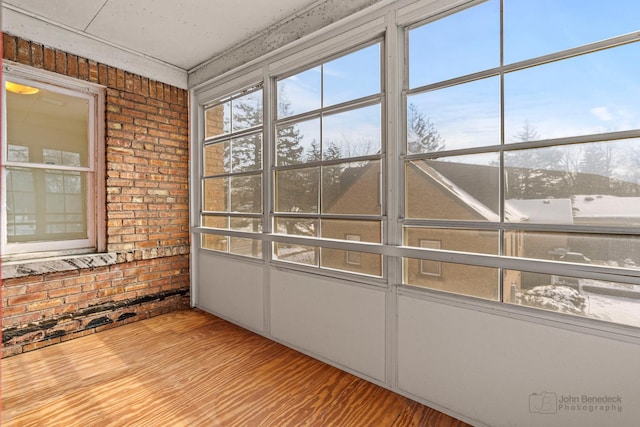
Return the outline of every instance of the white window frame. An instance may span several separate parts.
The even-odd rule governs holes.
[[[105,94],[102,86],[26,66],[5,61],[3,68],[2,85],[7,80],[85,99],[89,102],[88,133],[89,141],[89,164],[85,167],[76,167],[68,169],[87,173],[86,203],[87,207],[87,238],[56,241],[13,243],[9,243],[6,230],[7,220],[4,212],[7,206],[6,187],[2,185],[1,198],[2,214],[0,219],[1,249],[4,260],[38,258],[80,253],[104,252],[106,243],[105,234],[105,156],[104,128],[105,118],[104,114]],[[2,129],[2,153],[7,153],[7,131],[5,118],[6,110],[6,101],[3,90],[2,108],[3,112]],[[41,167],[41,165],[9,162],[3,161],[2,167],[3,183],[5,182],[6,172],[5,166]]]
[[[354,265],[358,266],[361,265],[361,253],[354,251],[345,251],[345,263],[350,265]],[[361,241],[361,236],[358,234],[345,234],[345,240],[352,241]]]

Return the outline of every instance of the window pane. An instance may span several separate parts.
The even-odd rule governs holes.
[[[567,49],[616,36],[640,30],[637,18],[640,13],[639,3],[634,0],[609,0],[604,8],[602,3],[577,0],[540,0],[533,2],[522,0],[506,0],[504,6],[504,33],[505,63],[510,63]],[[533,21],[537,25],[530,25]]]
[[[640,236],[626,236],[595,234],[538,232],[513,231],[505,231],[505,255],[510,256],[552,260],[575,263],[588,264],[636,269],[640,269]]]
[[[231,102],[225,102],[225,103],[217,105],[205,111],[205,138],[210,138],[229,133],[231,129]]]
[[[223,141],[225,142],[207,145],[204,148],[203,162],[204,176],[212,176],[231,172],[230,157],[230,141]]]
[[[522,222],[564,224],[633,226],[640,224],[640,177],[638,170],[640,163],[640,139],[625,140],[513,151],[505,153],[506,193],[505,207],[518,214],[505,217],[510,222]]]
[[[323,116],[322,132],[323,148],[323,160],[364,156],[377,154],[381,152],[381,115],[380,104],[341,113]]]
[[[343,163],[322,167],[322,212],[337,214],[362,214],[381,215],[380,188],[381,182],[381,165],[380,160],[372,161]]]
[[[320,149],[320,119],[310,120],[279,126],[276,131],[277,139],[276,143],[277,161],[277,166],[296,164],[317,161],[321,160]]]
[[[312,246],[283,243],[276,243],[274,245],[274,259],[281,261],[299,264],[302,264],[314,266],[318,267],[319,252],[319,248]]]
[[[498,231],[490,230],[478,230],[450,229],[423,227],[405,227],[404,232],[404,245],[413,247],[432,248],[456,251],[499,255],[499,236]],[[438,242],[439,247],[430,246],[425,242]]]
[[[506,284],[509,279],[510,289],[505,294],[506,302],[557,312],[576,315],[623,324],[640,327],[640,299],[638,299],[638,285],[616,282],[541,274],[531,274],[528,283],[524,282],[526,272],[508,270],[504,272]]]
[[[6,176],[7,218],[7,243],[38,241],[55,241],[87,238],[87,208],[86,204],[87,194],[86,186],[87,174],[82,172],[18,168],[8,167]]]
[[[318,225],[318,220],[314,219],[298,218],[276,218],[274,222],[275,233],[294,235],[317,237],[319,228]]]
[[[328,268],[359,273],[378,277],[382,276],[382,256],[358,251],[348,251],[335,249],[321,248],[321,266]],[[382,227],[380,221],[346,220],[329,220],[323,219],[321,225],[322,237],[332,239],[358,241],[377,243],[382,243]]]
[[[29,95],[19,94],[6,90],[6,121],[7,143],[10,148],[6,158],[11,161],[19,161],[55,165],[78,166],[89,167],[89,103],[87,99],[63,94],[40,88],[37,93]]]
[[[225,252],[227,252],[228,244],[228,237],[219,235],[207,234],[201,234],[201,243],[203,248]],[[228,227],[228,217],[224,216],[202,216],[202,226],[205,227],[227,229]]]
[[[417,87],[500,66],[500,1],[492,0],[487,2],[453,14],[409,31],[409,66],[410,88]]]
[[[262,258],[262,241],[255,239],[244,238],[234,237],[230,237],[230,248],[229,252],[234,254],[252,257],[255,258]]]
[[[640,96],[640,87],[637,83],[637,77],[640,73],[640,42],[613,48],[507,74],[504,78],[505,92],[505,142],[521,142],[524,135],[532,139],[549,139],[634,129],[638,127],[637,117],[640,116],[640,106],[637,101]],[[536,132],[532,134],[523,133],[527,127]]]
[[[262,125],[263,120],[262,97],[262,90],[259,90],[232,100],[231,103],[232,115],[233,113],[231,131],[235,132],[256,126]]]
[[[250,232],[262,232],[262,221],[260,218],[248,217],[230,217],[230,229],[232,230]]]
[[[262,169],[262,134],[255,134],[244,137],[232,139],[231,144],[231,154],[232,172],[240,172],[258,170]]]
[[[321,67],[319,66],[279,81],[277,82],[278,101],[278,118],[282,118],[314,110],[321,107]]]
[[[436,276],[429,274],[421,274],[420,269],[421,259],[404,258],[404,283],[410,285],[444,291],[452,293],[477,297],[493,300],[497,300],[498,296],[499,278],[499,274],[498,269],[494,268],[482,267],[444,262],[440,262],[440,275]]]
[[[368,47],[323,64],[323,106],[329,106],[375,94],[380,93],[380,43]]]
[[[262,213],[262,175],[251,175],[249,176],[233,176],[230,178],[231,194],[231,201],[230,212],[239,212]]]
[[[203,196],[202,205],[204,211],[228,212],[228,178],[208,178],[203,180]]]
[[[413,218],[486,221],[499,221],[499,215],[499,158],[497,153],[449,157],[436,160],[415,160],[407,162],[405,168],[406,202],[406,218]]]
[[[458,149],[500,144],[500,84],[498,76],[476,81],[419,94],[408,96],[407,103],[409,111],[416,110],[407,117],[413,114],[430,124],[424,134],[439,135],[442,149]],[[434,150],[420,147],[411,149],[418,152]],[[409,133],[417,131],[413,129]]]
[[[275,176],[275,189],[276,193],[275,202],[275,212],[293,212],[318,213],[319,170],[319,167],[280,171],[276,171]]]

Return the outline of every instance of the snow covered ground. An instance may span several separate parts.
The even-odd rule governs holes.
[[[586,316],[602,320],[638,327],[640,327],[640,299],[636,299],[604,295],[587,292],[582,292],[586,299],[586,305],[585,312]]]

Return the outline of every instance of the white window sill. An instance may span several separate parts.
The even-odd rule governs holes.
[[[117,255],[114,253],[93,253],[89,254],[67,255],[34,259],[25,259],[6,261],[2,261],[2,280],[7,279],[61,272],[112,265],[117,262]]]

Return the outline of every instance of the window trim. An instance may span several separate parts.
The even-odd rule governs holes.
[[[65,254],[70,253],[97,253],[104,252],[106,248],[106,207],[105,152],[106,148],[105,133],[105,90],[104,86],[12,62],[5,60],[3,64],[2,84],[8,79],[13,81],[37,86],[72,96],[84,98],[89,101],[89,163],[87,167],[73,168],[87,173],[87,239],[72,239],[59,241],[18,243],[8,243],[6,231],[7,223],[4,213],[0,222],[2,238],[0,244],[2,249],[3,259],[35,259],[49,256],[53,253]],[[6,120],[2,120],[2,151],[6,153],[7,136]],[[1,198],[2,206],[6,206],[6,190],[3,184]],[[5,167],[15,165],[12,163],[3,162],[2,167],[3,179],[6,173]],[[6,114],[6,100],[3,87],[2,109]],[[27,163],[28,168],[41,166]],[[17,166],[25,166],[16,162]]]
[[[442,273],[441,262],[432,260],[420,259],[420,274],[428,276],[441,277]],[[441,250],[441,241],[437,240],[424,239],[420,239],[419,243],[421,248],[434,249]],[[434,266],[436,266],[437,272],[428,271],[430,270],[424,266],[428,263],[435,263]]]

